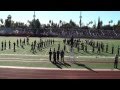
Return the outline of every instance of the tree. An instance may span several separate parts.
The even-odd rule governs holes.
[[[119,19],[117,25],[120,25],[120,21]]]
[[[0,19],[1,25],[2,28],[3,24],[2,26],[3,23],[3,19]]]
[[[12,16],[10,15],[8,15],[7,19],[5,21],[5,27],[11,27],[11,20]]]
[[[62,20],[60,20],[59,23],[59,27],[63,26],[62,25]]]
[[[32,28],[32,21],[28,21],[30,20],[26,21],[29,23],[29,27]]]
[[[30,28],[35,29],[35,25],[36,23],[34,19],[31,21],[28,20],[29,26]]]
[[[54,24],[52,20],[51,24],[53,27]]]
[[[110,20],[109,22],[109,26],[112,22],[113,24],[113,20]]]
[[[38,29],[40,29],[41,25],[39,19],[38,19],[36,20],[35,21],[35,27]]]
[[[14,26],[16,27],[14,28],[18,28],[19,26],[18,27],[18,22],[16,22]]]
[[[99,20],[101,19],[100,18],[99,16],[98,21],[97,29],[100,29],[102,26],[103,22]]]
[[[1,23],[3,24],[4,23],[2,18],[1,20],[0,18]]]
[[[11,27],[13,27],[14,29],[15,24],[14,26],[14,21],[11,21]]]
[[[91,23],[92,24],[94,23],[91,21],[87,24],[88,27]]]
[[[89,27],[87,26],[83,26],[80,28],[85,29],[89,29]]]
[[[72,27],[75,27],[76,25],[76,23],[72,21],[72,18],[69,23]]]
[[[62,26],[62,28],[71,28],[71,25],[68,23],[64,23]]]
[[[113,26],[115,30],[120,30],[120,20],[118,20],[118,22],[115,26],[115,23]]]
[[[112,30],[113,28],[113,27],[109,25],[106,25],[102,26],[102,29],[107,30]]]
[[[49,20],[49,23],[51,27],[51,20]]]
[[[34,30],[34,34],[36,34],[37,31],[40,30],[41,26],[41,24],[39,20],[40,19],[34,19],[31,21],[28,20],[29,26],[31,28]]]
[[[94,23],[93,28],[96,29],[96,21],[94,21]]]

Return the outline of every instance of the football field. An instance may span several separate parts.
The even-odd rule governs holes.
[[[81,50],[78,52],[77,48],[74,48],[74,54],[72,57],[70,51],[70,46],[66,44],[65,57],[65,63],[54,64],[49,61],[49,51],[51,47],[52,51],[53,51],[54,47],[56,51],[58,47],[58,44],[60,44],[60,49],[61,51],[64,47],[64,43],[63,42],[64,38],[56,38],[58,37],[52,38],[44,38],[46,37],[41,38],[44,41],[46,41],[50,39],[55,40],[55,42],[53,45],[47,46],[43,48],[41,49],[43,50],[38,50],[36,47],[36,53],[33,53],[29,50],[31,50],[31,44],[35,39],[38,43],[40,40],[41,39],[37,37],[30,37],[29,39],[30,45],[24,45],[24,48],[21,48],[20,44],[18,48],[16,45],[16,52],[14,52],[13,47],[13,42],[15,42],[20,39],[23,40],[27,38],[25,37],[0,37],[0,66],[14,66],[31,67],[39,67],[56,68],[73,68],[80,69],[78,68],[97,69],[113,69],[114,67],[113,68],[114,57],[117,52],[118,47],[120,44],[120,40],[109,40],[111,39],[102,40],[94,39],[95,42],[102,42],[106,45],[107,44],[109,45],[107,54],[105,51],[100,53],[97,53],[97,49],[96,48],[94,53],[92,52],[92,48],[90,45],[86,45],[88,46],[88,52]],[[1,51],[1,44],[2,40],[4,43],[6,39],[6,50]],[[8,48],[9,43],[8,45],[9,39],[11,42],[11,49]],[[112,47],[113,44],[114,46],[114,54],[111,53]],[[79,39],[84,42],[85,42],[86,39]],[[120,68],[119,64],[118,67],[119,68]]]

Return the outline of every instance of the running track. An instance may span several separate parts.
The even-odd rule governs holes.
[[[31,68],[30,69],[26,68],[9,68],[3,67],[5,68],[0,68],[0,78],[3,79],[120,79],[120,70],[109,70],[111,69],[107,70],[98,70],[90,71],[86,69],[76,70],[70,70],[66,69],[68,70],[62,69],[64,70],[58,69],[41,69],[43,68],[39,69]]]

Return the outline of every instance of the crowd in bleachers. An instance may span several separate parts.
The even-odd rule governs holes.
[[[14,29],[8,28],[0,28],[0,35],[9,35],[24,36],[28,35],[31,36],[46,36],[50,37],[48,36],[52,37],[50,36],[59,37],[67,37],[65,38],[73,36],[77,38],[108,38],[115,39],[115,38],[117,39],[118,38],[119,40],[120,36],[120,31],[118,30],[108,30],[98,29],[100,30],[96,29],[87,29],[73,28],[69,29],[71,28],[66,29],[64,28],[43,28],[38,30],[34,30],[29,28],[30,29],[26,28],[24,29],[18,28]]]

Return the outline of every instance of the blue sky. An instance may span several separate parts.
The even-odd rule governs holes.
[[[77,23],[75,24],[79,24],[79,19],[80,11],[36,11],[36,18],[38,18],[42,24],[45,24],[49,22],[49,20],[53,20],[53,22],[58,23],[59,23],[59,20],[66,21],[64,22],[69,22],[70,18],[71,19]],[[98,19],[99,15],[102,21],[103,21],[103,25],[106,24],[108,24],[108,21],[113,20],[113,24],[110,25],[112,25],[117,23],[118,21],[119,19],[120,21],[120,11],[82,11],[82,22],[85,26],[89,21],[93,21],[94,22],[95,20],[97,24]],[[0,18],[3,18],[4,21],[10,13],[11,17],[12,15],[12,20],[16,21],[20,21],[26,23],[27,23],[28,20],[32,20],[33,18],[33,13],[35,12],[31,11],[0,11]]]

